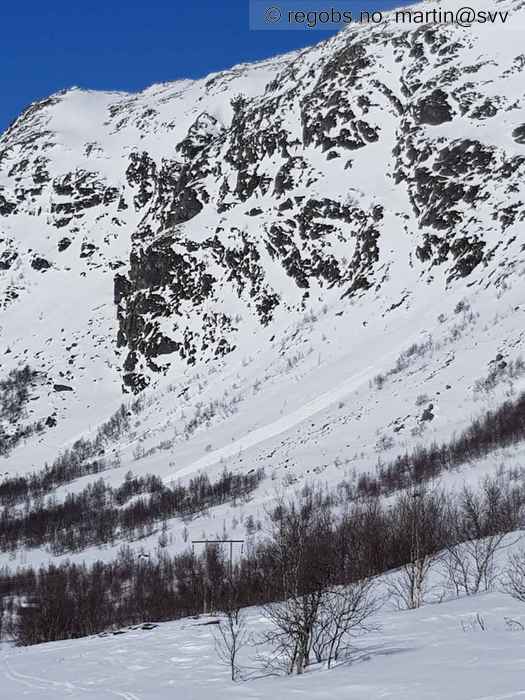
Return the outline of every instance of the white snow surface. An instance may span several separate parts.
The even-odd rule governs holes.
[[[488,593],[426,606],[414,611],[381,610],[373,621],[380,629],[355,638],[351,661],[330,670],[314,665],[301,677],[263,677],[254,664],[255,648],[244,649],[241,664],[247,679],[233,684],[229,678],[229,670],[220,664],[215,653],[213,625],[206,625],[212,618],[189,619],[162,624],[150,631],[135,629],[118,636],[93,637],[20,648],[0,646],[0,669],[3,699],[53,700],[65,698],[101,700],[170,700],[175,697],[190,700],[219,700],[228,698],[285,700],[291,698],[342,700],[509,700],[525,696],[525,659],[523,651],[525,632],[507,628],[505,617],[525,623],[525,606],[503,593]],[[256,636],[266,624],[257,608],[248,612],[248,629]],[[479,613],[487,629],[483,632],[475,623]]]
[[[444,265],[427,270],[413,253],[419,241],[406,186],[393,183],[392,156],[398,122],[386,98],[371,109],[381,126],[380,140],[352,153],[353,167],[345,170],[345,158],[331,160],[311,145],[301,153],[316,179],[313,186],[298,174],[292,196],[328,197],[372,207],[380,192],[385,211],[375,287],[353,299],[342,298],[342,288],[312,284],[307,304],[280,264],[263,255],[266,278],[285,301],[268,328],[261,325],[226,279],[217,306],[238,317],[238,343],[229,355],[190,366],[175,358],[143,393],[141,410],[132,416],[130,431],[104,446],[109,469],[62,486],[52,495],[60,500],[98,478],[118,487],[130,469],[136,476],[154,472],[167,482],[186,481],[203,470],[214,480],[224,469],[245,473],[263,466],[267,476],[248,502],[222,505],[185,523],[175,518],[168,523],[169,553],[185,551],[191,538],[244,537],[247,516],[263,520],[267,506],[280,492],[292,495],[308,482],[331,488],[419,446],[449,440],[473,420],[525,390],[525,373],[509,371],[525,354],[525,253],[522,219],[509,226],[503,239],[481,201],[478,212],[493,259],[464,278],[448,285]],[[100,181],[124,194],[128,209],[92,207],[62,230],[56,227],[51,206],[62,198],[37,193],[17,215],[0,218],[0,243],[21,252],[12,268],[0,271],[0,377],[27,362],[50,380],[33,391],[25,419],[57,414],[58,425],[24,441],[0,461],[0,477],[40,470],[82,437],[89,438],[131,395],[122,393],[123,350],[116,347],[118,325],[113,297],[114,270],[128,272],[131,237],[144,214],[134,210],[125,175],[131,152],[147,151],[157,165],[175,155],[175,148],[201,113],[212,115],[222,127],[232,124],[232,96],[263,99],[269,84],[279,75],[284,92],[293,81],[314,82],[334,51],[347,40],[345,32],[313,48],[195,80],[155,85],[137,95],[73,89],[52,97],[27,128],[23,117],[0,140],[0,148],[9,144],[5,163],[0,163],[0,192],[13,201],[30,176],[10,174],[28,152],[30,161],[44,154],[51,178],[61,178],[73,169],[95,172]],[[161,623],[156,629],[46,644],[24,649],[0,644],[1,698],[127,700],[291,698],[347,700],[506,700],[525,697],[525,632],[507,630],[505,616],[525,622],[525,606],[502,593],[490,593],[399,612],[384,608],[377,617],[382,629],[356,639],[353,661],[330,671],[315,666],[302,677],[255,677],[234,685],[214,655],[213,626],[201,625],[206,619]],[[525,147],[510,136],[516,126],[525,123],[524,73],[515,68],[523,59],[524,10],[519,1],[495,3],[513,14],[505,27],[474,26],[458,32],[465,67],[479,62],[485,96],[502,106],[494,118],[473,120],[466,114],[449,123],[425,127],[431,145],[472,138],[503,153],[525,156]],[[440,484],[452,490],[503,469],[524,467],[525,447],[520,444],[441,476]],[[55,558],[47,548],[0,552],[0,566],[17,567],[68,559],[72,561],[112,561],[123,542]],[[273,197],[257,194],[224,216],[229,227],[237,227],[255,240],[262,232]],[[370,29],[380,79],[397,94],[403,71],[383,33],[412,29],[388,25]],[[218,183],[210,183],[211,201],[184,229],[184,235],[197,244],[215,230]],[[511,198],[496,181],[493,194],[502,206],[525,199],[525,182],[519,183]],[[294,96],[281,124],[298,137],[299,97]],[[328,242],[337,256],[352,258],[355,243],[342,235]],[[129,544],[136,550],[156,551],[159,531]],[[28,263],[35,252],[49,260],[52,268],[42,274]],[[499,357],[508,364],[488,390],[486,381]],[[97,255],[87,260],[78,256],[84,239],[97,245]],[[249,611],[250,629],[255,633],[264,625],[259,609]],[[259,164],[272,177],[282,163],[277,155]],[[457,78],[458,94],[468,87],[472,72]],[[57,241],[68,234],[73,245],[58,254]],[[478,612],[488,629],[467,629]],[[266,210],[261,220],[244,215],[255,206]],[[54,393],[53,382],[71,385],[73,392]],[[36,128],[36,146],[19,145]],[[422,413],[431,403],[434,418],[423,422]],[[445,9],[459,8],[459,0],[450,0]],[[432,80],[433,63],[421,80]],[[254,665],[247,653],[244,666]]]
[[[237,473],[264,466],[267,476],[249,503],[217,508],[187,524],[189,536],[243,535],[243,519],[251,514],[262,519],[265,505],[279,490],[293,491],[310,481],[334,486],[420,445],[448,440],[477,417],[525,389],[525,374],[501,375],[490,392],[481,387],[499,354],[510,366],[522,357],[525,330],[523,222],[516,222],[506,233],[505,247],[486,221],[490,245],[495,246],[489,274],[482,265],[466,278],[448,286],[444,266],[425,271],[415,256],[416,234],[403,226],[411,210],[404,185],[394,186],[390,170],[396,123],[385,103],[376,107],[382,118],[381,140],[353,153],[354,168],[346,172],[343,159],[328,162],[319,149],[305,148],[304,157],[321,173],[312,188],[299,180],[293,194],[373,202],[378,191],[386,204],[381,259],[377,272],[383,283],[354,299],[342,298],[342,288],[312,286],[307,304],[301,309],[299,291],[280,266],[264,260],[267,276],[288,301],[267,328],[251,316],[225,281],[222,304],[240,315],[237,348],[226,356],[189,367],[177,358],[143,393],[143,409],[133,418],[129,432],[105,448],[111,467],[99,476],[117,487],[128,471],[158,474],[169,483],[206,471],[213,480],[225,467]],[[20,297],[0,310],[1,374],[28,361],[52,381],[71,385],[74,391],[56,394],[47,383],[36,391],[28,408],[28,418],[58,413],[58,426],[26,440],[0,462],[0,474],[22,474],[43,468],[80,437],[91,437],[122,403],[131,404],[131,396],[122,394],[122,350],[116,348],[117,323],[113,297],[113,270],[107,263],[121,261],[126,272],[131,235],[142,216],[130,206],[121,216],[126,224],[117,230],[97,208],[85,212],[80,231],[103,250],[95,265],[79,260],[80,235],[66,251],[57,254],[57,238],[69,232],[52,226],[49,200],[38,195],[26,212],[0,220],[2,237],[15,240],[22,251],[37,250],[54,265],[45,273],[32,269],[22,257],[8,272],[0,271],[0,302],[14,284]],[[197,116],[205,110],[225,126],[232,120],[231,98],[241,93],[251,99],[263,96],[270,80],[282,76],[292,63],[301,76],[320,65],[346,40],[345,33],[304,51],[192,81],[156,85],[137,95],[73,90],[54,96],[38,117],[51,176],[61,177],[73,167],[97,172],[104,183],[123,188],[129,152],[144,149],[158,162],[170,156]],[[511,71],[521,50],[517,39],[525,28],[525,13],[517,2],[497,3],[513,12],[507,27],[474,26],[461,32],[465,65],[479,60],[489,95],[504,85],[506,108],[493,118],[474,122],[466,117],[426,129],[434,140],[473,137],[524,156],[525,148],[509,137],[514,126],[525,121],[523,74]],[[499,452],[441,480],[452,487],[504,467],[522,466],[523,448]],[[397,86],[401,70],[387,41],[377,43],[377,65],[386,84]],[[229,225],[240,225],[256,238],[259,224],[244,212],[272,198],[255,195],[231,214]],[[0,565],[38,564],[54,558],[48,551],[35,549],[0,554]],[[216,225],[212,208],[207,206],[188,224],[184,234],[197,241]],[[8,167],[0,167],[0,183],[10,195],[15,185],[7,170],[21,159],[19,142],[8,152]],[[80,561],[113,558],[121,543],[93,549],[68,557]],[[183,522],[170,521],[171,552],[184,550]],[[94,477],[84,477],[57,490],[56,497],[83,489]],[[155,549],[157,533],[134,544],[135,548]],[[351,243],[334,240],[330,244],[352,255]],[[433,421],[421,421],[422,412],[432,403]],[[515,198],[525,200],[525,183],[521,183]],[[293,103],[287,118],[296,129]],[[264,163],[274,173],[281,162]],[[368,30],[381,37],[384,27]],[[398,361],[416,343],[417,350]],[[7,131],[0,144],[12,138]]]

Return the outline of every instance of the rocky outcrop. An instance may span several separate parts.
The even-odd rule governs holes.
[[[525,61],[509,49],[496,68],[480,33],[446,25],[408,28],[387,20],[379,27],[349,27],[326,43],[255,66],[241,66],[195,83],[186,81],[154,87],[138,95],[107,94],[92,100],[94,129],[70,144],[61,129],[67,109],[79,109],[90,96],[73,90],[35,104],[18,119],[0,140],[0,281],[4,284],[3,305],[16,303],[38,271],[40,280],[68,272],[94,288],[102,280],[113,279],[117,352],[125,388],[138,392],[177,362],[196,364],[220,357],[242,342],[243,317],[259,327],[270,326],[280,314],[301,314],[310,299],[333,293],[350,304],[380,292],[402,250],[406,265],[431,282],[439,269],[445,286],[468,277],[492,285],[491,272],[515,255],[524,218],[525,128],[517,112],[523,105],[515,90],[516,77],[523,73]],[[42,236],[31,226],[31,248],[21,233],[15,241],[9,227],[42,221]]]

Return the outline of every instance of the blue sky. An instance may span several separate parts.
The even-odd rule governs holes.
[[[78,0],[9,0],[0,1],[0,132],[30,103],[60,89],[74,85],[88,88],[138,90],[150,84],[185,77],[199,77],[242,61],[256,60],[315,42],[326,36],[326,32],[273,31],[255,32],[249,30],[248,0]]]
[[[95,89],[139,90],[153,83],[185,77],[199,77],[239,62],[256,60],[315,43],[330,35],[327,31],[249,31],[248,0],[89,0],[0,0],[0,132],[31,102],[63,88],[75,85]]]

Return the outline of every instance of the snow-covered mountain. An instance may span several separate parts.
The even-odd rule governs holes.
[[[317,479],[336,484],[419,445],[448,439],[482,413],[525,388],[524,340],[525,208],[525,56],[520,42],[525,26],[522,1],[496,3],[510,15],[504,25],[413,25],[396,23],[390,14],[380,26],[354,26],[311,48],[196,80],[156,85],[139,94],[99,93],[73,88],[30,106],[0,138],[0,417],[0,472],[10,476],[40,470],[81,438],[91,440],[124,402],[128,419],[121,430],[104,432],[105,480],[120,485],[127,470],[183,480],[203,469],[213,477],[226,467],[237,473],[264,467],[267,475],[251,508],[259,508],[277,490]],[[221,506],[211,520],[199,519],[194,526],[197,533],[231,529],[229,509]],[[494,455],[460,478],[516,463],[521,454],[516,450]],[[92,477],[83,477],[57,491],[56,496],[83,488]]]

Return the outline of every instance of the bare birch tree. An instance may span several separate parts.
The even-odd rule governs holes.
[[[375,582],[369,578],[346,586],[330,589],[324,593],[322,601],[322,610],[315,626],[312,638],[312,649],[318,662],[325,662],[329,670],[334,663],[346,657],[351,647],[351,640],[354,635],[371,630],[370,618],[379,609],[379,600],[375,593]]]
[[[401,609],[415,609],[422,605],[429,590],[429,575],[436,562],[441,558],[444,545],[446,541],[445,532],[445,499],[443,493],[427,492],[423,486],[418,489],[413,489],[400,497],[396,504],[397,521],[396,525],[408,541],[408,550],[405,554],[406,561],[398,573],[391,578],[388,585],[390,595]]]
[[[230,608],[225,613],[225,617],[216,628],[214,636],[215,638],[215,649],[218,657],[221,662],[229,667],[231,674],[231,680],[235,682],[239,677],[241,670],[238,661],[239,652],[249,643],[249,635],[244,612],[238,608]]]
[[[451,509],[450,521],[453,528],[452,543],[446,547],[445,568],[448,585],[457,595],[473,595],[482,591],[486,592],[495,588],[501,572],[496,557],[497,552],[512,544],[508,541],[507,533],[517,526],[516,518],[517,514],[504,507],[509,496],[496,481],[486,480],[478,491],[465,487],[462,492],[457,506]]]
[[[333,516],[322,495],[308,490],[299,504],[280,502],[272,516],[273,528],[273,544],[272,552],[282,588],[282,601],[264,606],[264,615],[270,623],[270,629],[265,640],[273,647],[276,658],[286,659],[287,672],[302,674],[309,663],[314,629],[319,619],[323,594],[333,577],[333,570],[329,544],[333,528]]]

